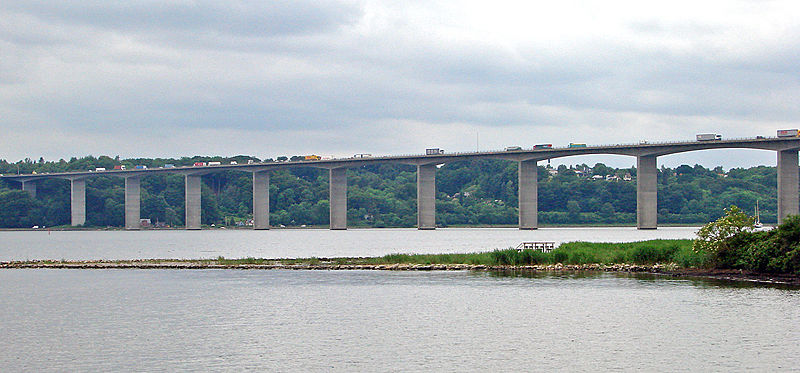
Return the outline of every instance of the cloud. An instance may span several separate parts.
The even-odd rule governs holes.
[[[71,3],[38,1],[0,3],[0,126],[26,134],[0,139],[1,158],[18,158],[38,145],[15,143],[23,138],[49,135],[37,151],[56,158],[107,151],[142,156],[255,152],[274,148],[276,153],[413,153],[431,143],[446,149],[472,149],[477,133],[486,147],[572,142],[607,143],[691,138],[696,132],[719,132],[727,136],[770,135],[778,127],[798,127],[800,11],[793,2],[712,1],[703,3],[680,1],[653,5],[635,1],[527,3],[500,0],[495,2],[379,1],[297,1],[288,2],[132,1],[113,3],[98,1]],[[170,141],[147,141],[169,135]],[[750,162],[743,157],[728,162]]]

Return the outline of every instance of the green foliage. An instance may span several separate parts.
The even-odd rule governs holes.
[[[698,238],[692,248],[695,252],[704,255],[704,263],[710,267],[741,269],[769,273],[789,273],[800,274],[800,216],[788,216],[781,225],[769,231],[753,231],[750,225],[746,225],[749,220],[742,216],[741,211],[730,210],[724,217],[707,225],[708,229],[698,233]]]
[[[554,264],[558,263],[567,264],[621,263],[638,264],[675,263],[684,266],[695,266],[702,262],[702,257],[691,250],[691,240],[651,240],[646,241],[625,243],[603,243],[573,242],[561,244],[556,250],[548,253],[532,250],[500,249],[488,252],[457,254],[391,254],[378,258],[367,258],[367,262],[373,264],[394,263],[417,264],[464,264],[487,265],[520,265]]]
[[[701,227],[697,234],[697,238],[694,242],[692,247],[694,251],[716,261],[715,266],[730,267],[740,254],[738,252],[741,248],[741,242],[737,239],[733,239],[739,234],[753,231],[754,218],[748,215],[735,206],[732,206],[724,211],[726,215]]]
[[[573,242],[562,244],[553,253],[553,262],[568,264],[615,263],[645,264],[666,263],[675,263],[685,267],[695,266],[702,262],[700,254],[692,252],[691,247],[692,240],[649,240],[640,242],[620,243],[603,243]]]
[[[710,170],[699,166],[684,165],[673,169],[661,168],[658,175],[659,223],[699,224],[718,218],[722,208],[733,203],[750,212],[754,208],[756,199],[760,201],[762,222],[776,222],[776,172],[774,167],[759,167],[729,170],[727,177],[720,177],[721,169]],[[634,224],[636,220],[636,181],[611,181],[586,179],[590,175],[636,176],[636,169],[615,169],[599,163],[592,167],[587,165],[559,166],[557,175],[551,175],[547,168],[539,166],[539,220],[541,224]],[[515,162],[498,160],[472,160],[448,163],[437,171],[437,224],[444,226],[473,225],[517,225],[518,166]],[[416,173],[413,166],[382,164],[348,169],[348,225],[355,227],[410,227],[416,225]],[[270,187],[270,215],[272,225],[297,226],[301,224],[323,226],[328,224],[328,180],[326,170],[304,167],[272,172]],[[249,172],[225,171],[202,176],[202,219],[204,224],[221,224],[225,222],[243,222],[252,217],[252,176]],[[49,179],[37,182],[37,195],[35,199],[22,200],[0,199],[1,227],[28,227],[32,225],[67,225],[70,221],[69,181]],[[53,162],[27,159],[12,163],[0,159],[0,174],[46,172],[83,171],[100,167],[111,169],[116,165],[159,167],[168,163],[181,166],[210,161],[247,163],[248,159],[258,159],[242,155],[228,158],[198,156],[175,159],[125,159],[89,156]],[[175,226],[184,225],[184,179],[181,175],[166,175],[145,176],[142,180],[141,217]],[[95,177],[87,181],[87,226],[119,226],[123,225],[124,183],[121,178]],[[16,190],[19,186],[16,182],[0,181],[0,193]]]

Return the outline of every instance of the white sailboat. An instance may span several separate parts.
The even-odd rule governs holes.
[[[756,204],[755,211],[755,219],[754,228],[759,229],[763,227],[763,225],[760,221],[759,212],[758,199]]]

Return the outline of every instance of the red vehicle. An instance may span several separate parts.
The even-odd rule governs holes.
[[[538,145],[534,145],[533,149],[549,149],[553,147],[553,145],[551,144],[536,144]]]
[[[115,165],[114,168],[114,170],[125,170],[126,168],[126,166],[124,165]]]
[[[196,162],[192,165],[195,166],[206,166],[206,163],[204,162]]]

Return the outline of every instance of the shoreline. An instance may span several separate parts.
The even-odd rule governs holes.
[[[43,232],[50,231],[54,232],[61,231],[127,231],[131,232],[144,231],[184,231],[188,229],[181,227],[159,228],[144,228],[132,230],[125,229],[124,227],[76,227],[54,226],[56,227],[34,228],[0,228],[0,232],[15,232],[20,231]],[[538,229],[566,228],[636,228],[636,224],[613,224],[593,225],[571,224],[540,224]],[[450,228],[463,229],[488,229],[499,228],[518,229],[518,225],[451,225],[447,226],[437,226],[437,229],[446,229]],[[287,227],[270,227],[270,230],[329,230],[328,226],[309,226],[305,227],[293,226]],[[215,227],[203,226],[200,230],[231,230],[254,231],[253,227],[241,227],[225,226]],[[348,229],[359,230],[413,229],[417,227],[381,227],[359,226],[349,226]],[[665,223],[658,226],[662,228],[698,228],[704,224],[701,223],[689,224],[677,224]],[[774,227],[772,223],[764,227]]]
[[[286,262],[277,259],[259,263],[221,263],[216,260],[190,260],[149,259],[145,260],[128,260],[112,261],[100,260],[78,261],[22,261],[0,262],[0,269],[167,269],[185,270],[208,269],[271,270],[329,270],[418,271],[464,271],[505,272],[515,271],[537,273],[602,272],[654,274],[674,277],[711,279],[800,286],[800,275],[786,274],[758,273],[740,270],[701,269],[691,268],[679,268],[673,264],[638,265],[634,264],[590,264],[568,265],[561,264],[537,265],[486,265],[464,264],[361,264]]]

